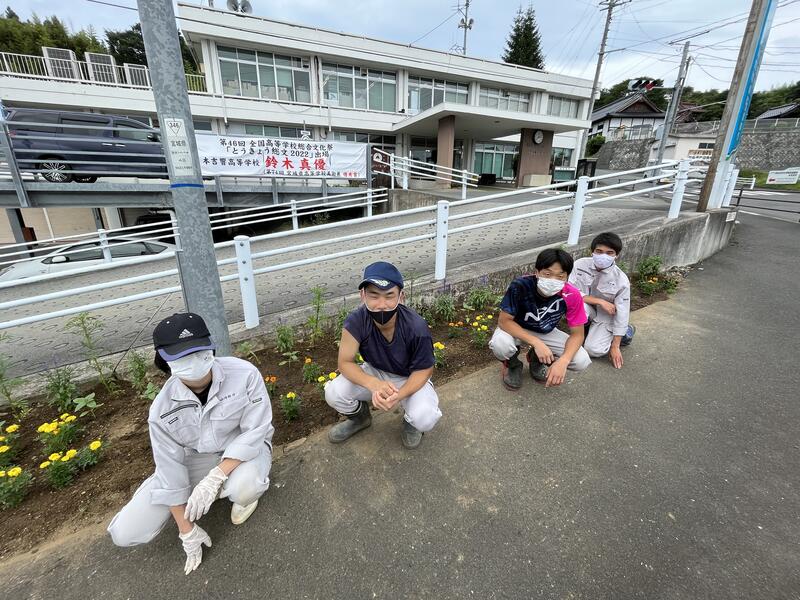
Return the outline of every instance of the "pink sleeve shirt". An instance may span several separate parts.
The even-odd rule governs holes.
[[[564,298],[566,306],[566,319],[568,327],[577,327],[583,325],[588,321],[581,292],[577,288],[567,282],[560,294]]]

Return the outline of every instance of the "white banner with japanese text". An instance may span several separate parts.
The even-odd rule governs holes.
[[[365,179],[367,175],[367,145],[347,142],[331,142],[278,138],[242,136],[227,136],[208,134],[196,134],[197,146],[203,175],[243,176],[312,177],[355,179]]]

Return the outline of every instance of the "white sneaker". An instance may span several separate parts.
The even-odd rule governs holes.
[[[254,512],[258,504],[258,499],[252,503],[245,506],[235,503],[232,504],[231,513],[231,520],[233,524],[238,525],[244,523]]]

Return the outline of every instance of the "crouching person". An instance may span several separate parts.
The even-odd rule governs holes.
[[[630,284],[628,276],[614,263],[622,249],[622,240],[617,234],[608,232],[600,234],[594,238],[591,244],[592,256],[576,260],[574,268],[569,278],[569,283],[576,287],[582,294],[589,323],[588,332],[583,346],[591,357],[599,357],[607,355],[614,367],[620,369],[623,365],[621,347],[630,344],[636,329],[629,324],[630,306]]]
[[[211,546],[211,538],[196,522],[206,514],[217,497],[227,498],[232,502],[231,519],[234,524],[242,524],[254,512],[260,496],[268,489],[271,463],[272,417],[270,399],[259,371],[249,362],[233,357],[215,357],[209,331],[201,317],[191,312],[173,315],[159,323],[153,333],[156,366],[171,375],[150,407],[148,423],[156,472],[140,485],[127,505],[113,518],[108,529],[114,543],[120,546],[131,546],[150,542],[165,527],[171,516],[177,524],[180,539],[186,555],[185,572],[188,576],[202,561],[202,545]]]
[[[546,249],[537,256],[535,274],[518,277],[511,283],[502,300],[498,323],[489,345],[497,359],[503,361],[503,384],[510,389],[516,390],[521,387],[523,367],[519,354],[523,344],[531,346],[527,356],[530,374],[533,379],[548,386],[557,386],[564,382],[566,370],[584,371],[592,362],[582,346],[584,337],[583,327],[587,320],[580,292],[566,282],[573,265],[573,257],[561,249]],[[569,334],[556,328],[564,315],[569,329]]]
[[[348,419],[330,428],[328,436],[331,443],[340,443],[371,425],[370,401],[377,410],[392,411],[399,403],[405,412],[401,434],[402,443],[408,450],[418,447],[424,433],[432,430],[441,416],[437,395],[430,380],[435,363],[431,334],[426,321],[415,312],[403,304],[403,279],[396,267],[386,262],[376,262],[366,267],[362,281],[359,286],[362,304],[345,318],[339,349],[338,366],[341,375],[325,385],[325,397],[328,404]],[[359,366],[354,360],[359,352],[366,362]]]

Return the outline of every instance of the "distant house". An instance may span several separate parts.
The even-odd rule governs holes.
[[[796,118],[800,117],[800,101],[795,102],[775,107],[769,109],[757,116],[756,119]]]
[[[603,135],[607,140],[628,139],[645,139],[654,137],[654,130],[663,124],[665,119],[665,112],[657,107],[644,94],[631,94],[594,110],[591,117],[592,125],[588,136]]]

